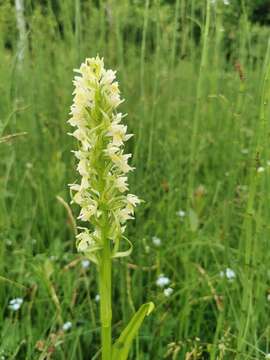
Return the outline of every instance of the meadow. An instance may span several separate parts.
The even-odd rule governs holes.
[[[129,177],[131,191],[145,201],[136,212],[136,220],[128,224],[127,233],[134,246],[131,256],[113,262],[113,337],[117,338],[121,329],[140,305],[149,300],[155,302],[155,310],[145,321],[133,346],[130,359],[215,360],[257,360],[270,358],[270,248],[270,164],[269,137],[270,56],[269,27],[251,22],[245,1],[236,9],[233,2],[181,0],[166,2],[160,0],[130,1],[126,0],[90,1],[73,0],[37,2],[25,0],[23,13],[9,1],[0,2],[0,283],[0,359],[66,359],[70,360],[99,359],[100,342],[99,299],[96,267],[76,251],[75,243],[77,207],[70,204],[69,184],[76,178],[75,159],[71,152],[77,144],[67,133],[72,131],[67,123],[72,100],[74,68],[78,68],[85,58],[101,55],[107,68],[116,69],[121,93],[125,101],[121,106],[129,131],[135,135],[128,143],[128,150],[134,154],[130,164],[137,168]]]

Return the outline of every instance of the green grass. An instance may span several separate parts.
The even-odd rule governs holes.
[[[26,0],[27,42],[23,63],[19,60],[15,9],[8,0],[0,3],[0,288],[0,354],[7,359],[98,359],[100,328],[97,295],[97,272],[93,264],[86,270],[81,267],[82,257],[76,252],[72,219],[58,197],[70,202],[68,186],[75,178],[75,162],[71,152],[76,143],[66,134],[71,130],[66,122],[72,99],[73,70],[87,57],[99,55],[104,57],[106,67],[116,68],[123,96],[126,100],[121,110],[128,113],[127,121],[130,131],[136,135],[127,145],[134,154],[133,163],[137,170],[130,176],[131,190],[146,201],[138,210],[136,220],[128,226],[129,237],[135,245],[130,258],[114,262],[113,288],[113,338],[117,338],[123,326],[142,302],[153,300],[157,308],[145,322],[133,350],[131,359],[228,359],[264,359],[266,353],[270,353],[270,303],[267,296],[270,291],[270,224],[269,113],[269,68],[268,29],[249,22],[244,3],[236,27],[229,28],[227,21],[231,6],[208,7],[209,27],[206,23],[206,3],[181,0],[169,5],[158,0],[132,3],[126,0],[96,1],[65,0],[60,2],[48,1],[42,8]],[[170,278],[174,293],[167,298],[155,282],[161,272]],[[9,300],[22,296],[24,302],[18,311],[9,310]],[[232,282],[219,275],[228,267],[237,275]],[[161,238],[161,247],[156,247],[152,241],[153,235]],[[69,320],[73,327],[64,333],[61,326]],[[181,220],[176,213],[181,209],[187,213]],[[79,208],[72,207],[75,218]],[[265,172],[257,171],[262,166]]]

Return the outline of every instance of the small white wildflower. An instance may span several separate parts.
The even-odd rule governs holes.
[[[223,0],[224,5],[230,5],[230,1],[228,0]]]
[[[222,277],[226,277],[228,280],[232,281],[236,276],[235,272],[231,269],[230,268],[226,268],[225,272],[223,271],[220,272],[220,276]]]
[[[169,287],[165,289],[164,290],[164,294],[167,298],[168,297],[173,293],[173,288]]]
[[[162,274],[160,274],[156,281],[156,285],[160,287],[164,287],[170,283],[170,279]]]
[[[83,269],[85,269],[89,268],[90,264],[90,261],[87,259],[85,259],[81,261],[81,265]]]
[[[96,302],[99,302],[100,300],[100,295],[98,294],[96,294],[95,299]]]
[[[63,331],[67,331],[71,329],[72,327],[72,322],[68,321],[69,322],[65,322],[62,327]]]
[[[249,153],[249,149],[247,148],[243,148],[241,151],[241,153],[245,155]]]
[[[9,309],[14,311],[18,311],[23,303],[23,299],[21,298],[15,298],[11,300],[10,299],[9,305]]]
[[[268,294],[267,295],[267,299],[270,303],[270,293]]]
[[[265,168],[261,166],[257,168],[257,172],[260,173],[261,173],[265,171]]]
[[[161,239],[155,236],[153,237],[152,238],[152,242],[154,245],[158,247],[161,246]]]
[[[177,213],[177,215],[181,218],[185,217],[186,213],[185,211],[180,209]]]
[[[270,359],[270,353],[269,353],[265,355],[265,359],[269,359],[268,360]]]
[[[231,269],[229,268],[227,268],[226,271],[226,276],[230,281],[230,279],[234,279],[236,276],[235,272]]]

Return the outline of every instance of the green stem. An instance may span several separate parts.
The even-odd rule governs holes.
[[[111,360],[111,322],[112,318],[111,301],[111,255],[110,242],[105,236],[103,242],[104,246],[102,251],[99,272],[100,299],[100,312],[102,331],[101,330],[102,346],[102,360]]]

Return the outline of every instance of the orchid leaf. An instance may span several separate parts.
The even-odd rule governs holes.
[[[152,312],[154,308],[154,304],[152,301],[141,306],[137,312],[133,316],[129,323],[123,331],[118,339],[113,346],[112,360],[127,360],[129,352],[130,351],[133,339],[136,337],[137,333],[143,322],[144,318]]]

